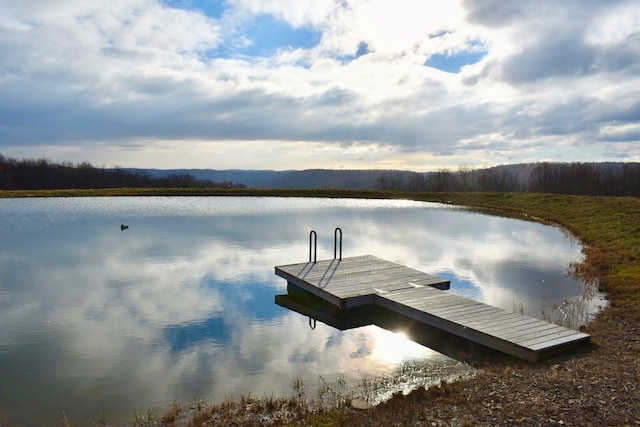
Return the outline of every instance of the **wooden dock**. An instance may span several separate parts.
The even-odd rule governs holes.
[[[479,302],[464,298],[446,291],[450,285],[449,281],[388,261],[372,256],[363,256],[275,266],[275,274],[287,280],[289,293],[306,293],[325,302],[340,313],[356,309],[361,314],[369,308],[379,307],[401,315],[417,323],[429,326],[504,353],[529,361],[535,361],[589,340],[589,335],[534,318],[510,312]]]

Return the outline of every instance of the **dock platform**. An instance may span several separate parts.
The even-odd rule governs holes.
[[[339,312],[356,310],[360,313],[376,308],[383,308],[420,324],[426,325],[524,360],[535,361],[588,341],[591,337],[587,334],[524,315],[510,312],[447,292],[450,281],[370,255],[362,256],[276,266],[275,274],[287,280],[289,293],[305,293],[321,300]]]

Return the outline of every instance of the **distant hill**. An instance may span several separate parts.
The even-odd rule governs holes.
[[[225,170],[203,169],[128,169],[134,171],[146,173],[154,177],[162,177],[174,174],[188,174],[199,180],[210,180],[216,182],[223,182],[227,181],[238,184],[243,184],[251,188],[298,189],[380,189],[381,177],[385,177],[403,186],[417,175],[428,177],[438,172],[417,173],[408,171],[371,169],[367,170],[341,170],[319,169],[275,171],[271,170],[245,170],[235,169]],[[532,170],[537,164],[514,164],[474,170],[473,174],[476,175],[482,172],[493,174],[502,174],[507,173],[515,178],[521,186],[526,186]],[[456,173],[458,170],[451,169],[450,173]]]
[[[299,171],[182,169],[165,170],[151,169],[132,169],[158,178],[173,174],[188,174],[199,180],[210,180],[217,183],[230,182],[235,185],[241,184],[251,188],[295,189],[352,189],[363,190],[372,189],[418,191],[484,191],[515,192],[524,191],[566,194],[595,195],[623,195],[640,196],[640,163],[605,162],[593,163],[572,162],[568,163],[543,162],[505,165],[479,169],[462,168],[442,169],[436,171],[423,173],[394,170],[346,170],[312,169]]]
[[[155,177],[161,177],[173,174],[187,174],[191,175],[198,180],[210,180],[216,182],[220,182],[229,181],[235,183],[243,184],[249,187],[257,188],[264,187],[265,182],[276,180],[295,171],[254,170],[240,170],[236,169],[226,170],[200,169],[130,169],[128,170],[143,172]]]
[[[245,185],[252,188],[264,188],[287,189],[299,188],[322,189],[376,189],[376,182],[382,174],[396,172],[381,170],[342,170],[314,169],[298,171],[248,170],[176,169],[163,170],[159,169],[128,169],[132,171],[138,171],[156,177],[161,177],[173,174],[188,174],[199,180],[211,180],[217,182],[228,181]]]
[[[317,169],[311,169],[300,171],[294,171],[264,182],[260,186],[266,188],[285,188],[289,189],[294,188],[329,189],[375,189],[377,181],[383,173],[390,173],[393,171],[375,170],[339,170]]]

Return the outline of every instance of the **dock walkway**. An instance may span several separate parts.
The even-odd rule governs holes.
[[[589,340],[590,335],[521,314],[513,313],[447,292],[450,284],[447,280],[370,255],[276,266],[275,274],[287,280],[289,285],[315,296],[341,311],[370,306],[377,306],[402,315],[415,321],[524,360],[535,361]]]

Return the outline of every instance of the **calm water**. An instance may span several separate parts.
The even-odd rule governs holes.
[[[433,371],[445,376],[464,368],[442,355],[375,326],[341,332],[320,323],[311,331],[307,318],[273,304],[275,294],[286,293],[286,281],[274,275],[273,266],[308,260],[308,231],[318,231],[318,259],[333,258],[333,229],[338,226],[344,231],[343,256],[371,254],[452,280],[451,291],[509,310],[522,306],[525,313],[539,318],[546,304],[579,294],[579,285],[566,273],[571,262],[581,259],[580,247],[558,229],[531,222],[483,215],[440,205],[405,201],[255,198],[156,198],[5,199],[0,202],[0,418],[20,426],[67,418],[81,424],[96,421],[104,411],[108,421],[131,420],[133,412],[201,398],[214,401],[251,392],[252,396],[292,394],[292,380],[299,377],[309,386],[341,376],[355,383],[364,376],[385,376],[412,361],[430,361]],[[128,224],[131,229],[120,231],[120,223]]]

